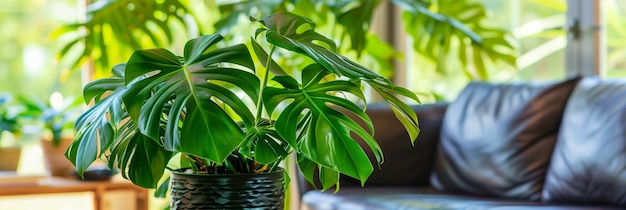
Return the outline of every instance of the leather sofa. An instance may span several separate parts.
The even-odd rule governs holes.
[[[412,106],[419,116],[421,133],[413,147],[410,142],[408,136],[389,108],[385,106],[369,106],[367,112],[375,123],[375,136],[385,153],[385,163],[375,170],[363,187],[354,179],[341,176],[339,191],[329,190],[325,192],[315,191],[311,185],[301,188],[303,209],[529,209],[626,209],[626,81],[585,77],[556,82],[538,83],[493,83],[471,82],[459,95],[454,102]]]

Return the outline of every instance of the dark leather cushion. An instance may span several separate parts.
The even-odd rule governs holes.
[[[542,187],[551,155],[556,139],[564,108],[568,97],[579,79],[573,79],[557,84],[534,84],[528,83],[518,84],[470,83],[448,107],[442,127],[441,139],[431,180],[433,186],[438,190],[476,195],[533,200],[540,200]]]
[[[596,77],[584,78],[572,94],[563,117],[563,122],[548,172],[543,192],[544,200],[553,201],[599,203],[626,206],[626,81],[608,80],[603,80]]]
[[[374,166],[374,171],[370,176],[366,182],[366,186],[428,186],[430,173],[434,164],[435,150],[437,144],[440,137],[440,130],[447,104],[411,105],[418,116],[419,120],[420,134],[412,146],[409,136],[405,128],[395,116],[390,108],[385,104],[384,108],[368,106],[367,112],[372,120],[376,130],[374,136],[384,153],[385,161],[380,167]],[[372,163],[375,163],[375,158],[371,151],[366,151]]]
[[[374,165],[374,170],[366,182],[365,186],[428,186],[430,174],[434,160],[435,149],[439,139],[441,125],[445,111],[447,107],[448,103],[439,103],[441,104],[410,105],[418,116],[419,120],[420,133],[413,146],[412,145],[408,134],[404,127],[394,114],[387,104],[372,104],[368,106],[366,112],[372,121],[375,128],[374,137],[380,146],[384,154],[385,162],[378,167],[376,164],[376,160],[371,150],[365,150],[369,158]],[[354,179],[346,176],[342,176],[340,182],[342,186],[360,186],[360,181]],[[353,135],[361,146],[366,148],[366,144],[357,136]]]
[[[448,104],[444,103],[417,105],[411,105],[411,107],[416,113],[419,119],[420,134],[412,147],[409,135],[402,124],[395,116],[393,112],[387,104],[377,103],[368,105],[366,112],[372,121],[375,129],[374,137],[380,146],[384,154],[385,160],[380,166],[376,165],[376,159],[371,150],[365,149],[366,154],[374,165],[374,170],[366,182],[364,187],[381,186],[396,186],[409,187],[428,186],[430,174],[434,163],[435,151],[440,138],[440,130],[444,115]],[[300,193],[319,188],[321,185],[318,180],[318,174],[316,173],[314,178],[316,187],[304,180],[302,176],[299,175]],[[361,187],[360,181],[350,177],[341,175],[340,179],[341,189],[344,187]],[[366,149],[367,145],[357,135],[352,135],[362,147]],[[346,113],[354,119],[358,118],[350,113]],[[356,121],[363,124],[361,120]]]

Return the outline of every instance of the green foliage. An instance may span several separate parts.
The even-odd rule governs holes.
[[[113,68],[113,77],[101,79],[86,85],[83,90],[83,94],[86,104],[93,100],[98,105],[90,108],[78,117],[74,126],[76,132],[75,139],[69,147],[65,154],[68,158],[76,167],[79,174],[82,174],[93,161],[104,154],[104,152],[109,150],[113,144],[124,146],[128,149],[129,142],[136,135],[135,131],[137,128],[136,124],[126,119],[128,115],[121,103],[121,96],[126,91],[124,83],[124,65],[118,65]],[[119,151],[124,149],[117,149],[113,151]],[[127,163],[122,162],[121,166]],[[115,160],[115,156],[112,156],[113,160]],[[122,148],[117,146],[113,148]]]
[[[364,112],[365,108],[345,98],[350,95],[366,102],[361,85],[368,84],[390,104],[414,141],[419,132],[416,114],[397,96],[404,96],[411,100],[418,101],[414,93],[393,84],[387,79],[337,53],[335,42],[315,31],[315,25],[309,19],[286,12],[278,12],[259,20],[262,25],[248,44],[221,44],[223,37],[218,34],[202,36],[188,41],[181,57],[163,48],[136,50],[125,63],[113,68],[113,77],[95,80],[84,88],[85,101],[94,100],[95,105],[80,116],[75,125],[77,136],[65,155],[76,165],[79,174],[85,171],[88,165],[100,157],[107,158],[110,167],[119,167],[122,175],[141,187],[156,188],[170,159],[180,153],[182,170],[189,166],[197,173],[255,173],[278,170],[277,165],[291,153],[296,153],[302,170],[309,179],[317,168],[325,190],[337,184],[340,173],[353,177],[364,183],[374,169],[363,149],[350,134],[354,133],[367,143],[367,149],[373,150],[379,164],[384,158],[380,148],[374,139],[372,122]],[[288,51],[308,57],[310,65],[302,69],[299,78],[287,75],[273,59],[273,55],[282,55]],[[257,58],[265,59],[260,67],[255,63],[249,49],[253,49]],[[357,119],[348,118],[347,113],[355,114]],[[262,46],[269,46],[269,53]],[[365,126],[359,125],[358,121],[364,122]]]
[[[448,66],[448,62],[460,63],[462,72],[470,78],[485,80],[489,79],[488,68],[494,63],[502,63],[508,66],[516,66],[516,54],[509,32],[504,30],[486,26],[483,21],[487,19],[487,12],[481,4],[468,0],[455,1],[451,0],[437,0],[433,1],[391,0],[390,2],[396,5],[404,11],[403,18],[406,30],[414,41],[414,48],[416,52],[436,62],[438,71],[455,71],[456,66]],[[246,15],[253,11],[263,14],[270,12],[288,10],[296,14],[307,17],[314,18],[317,24],[330,25],[328,31],[333,34],[340,34],[333,39],[344,41],[346,37],[350,45],[341,52],[354,51],[360,57],[369,44],[381,45],[381,43],[367,43],[372,41],[367,38],[370,30],[374,10],[382,1],[361,0],[317,1],[310,0],[298,1],[283,1],[272,0],[268,1],[243,1],[235,8],[232,4],[221,11],[225,18],[219,21],[218,28],[228,28],[235,24],[235,19],[241,15]],[[383,67],[391,65],[392,57],[381,55],[368,50],[365,54]],[[315,9],[303,9],[301,8],[317,8]]]
[[[19,116],[21,111],[20,107],[10,105],[11,100],[12,102],[13,96],[8,93],[0,93],[0,141],[2,136],[5,131],[17,134],[21,133],[21,125],[18,121]]]
[[[214,162],[222,162],[238,146],[242,143],[244,134],[237,124],[220,105],[218,101],[233,109],[246,125],[252,126],[254,117],[244,102],[232,91],[221,85],[221,82],[229,83],[241,89],[251,98],[257,99],[259,90],[259,79],[248,71],[233,68],[221,67],[228,63],[241,65],[250,69],[255,67],[245,45],[236,45],[209,51],[211,47],[223,38],[219,35],[212,35],[190,40],[185,47],[185,54],[182,60],[167,50],[161,49],[139,50],[132,55],[126,66],[126,84],[154,71],[159,72],[151,76],[141,79],[127,89],[128,93],[123,97],[124,103],[133,121],[138,122],[141,133],[153,139],[163,141],[163,145],[166,149],[174,151],[182,151],[202,157]],[[160,120],[162,112],[165,106],[170,106],[166,121],[166,125],[162,127]],[[164,128],[165,136],[160,132]],[[179,124],[185,125],[179,128]],[[160,140],[161,135],[164,139]]]
[[[215,27],[222,32],[236,25],[241,24],[240,19],[241,16],[249,16],[251,11],[258,9],[258,14],[265,15],[273,13],[280,9],[283,9],[287,2],[291,2],[292,1],[276,0],[255,0],[253,1],[240,1],[240,2],[224,4],[219,6],[219,10],[223,13],[223,17],[215,23]]]
[[[511,66],[515,66],[516,58],[514,49],[507,31],[488,27],[483,24],[483,20],[487,18],[487,12],[482,5],[466,0],[437,0],[435,4],[425,1],[391,0],[405,10],[403,16],[406,30],[412,37],[414,41],[414,49],[424,56],[438,62],[438,70],[447,71],[445,63],[451,58],[462,66],[466,74],[473,79],[487,80],[488,78],[486,62],[502,62]]]
[[[63,137],[63,132],[66,131],[71,130],[75,120],[82,109],[81,104],[83,102],[72,97],[59,98],[58,104],[53,105],[51,101],[45,101],[37,97],[26,95],[22,95],[18,97],[18,101],[24,108],[23,112],[19,115],[22,119],[23,123],[28,124],[29,123],[37,126],[41,126],[43,132],[48,132],[52,134],[52,138],[51,139],[54,146],[59,146]]]
[[[7,92],[0,94],[0,138],[3,131],[7,131],[19,136],[22,132],[35,133],[47,132],[51,134],[51,138],[53,145],[58,146],[61,142],[64,132],[72,130],[73,122],[80,113],[82,101],[76,99],[71,97],[64,98],[59,98],[58,104],[51,105],[51,102],[45,102],[39,98],[29,95],[18,95],[16,100],[13,101],[13,96]]]
[[[415,51],[436,62],[438,71],[462,71],[471,79],[489,80],[488,68],[494,63],[502,63],[509,66],[515,66],[516,60],[514,47],[507,31],[485,26],[484,21],[487,17],[487,12],[482,5],[469,0],[454,1],[450,0],[419,1],[403,0],[389,0],[404,11],[403,17],[406,30],[413,39]],[[76,65],[81,64],[80,59],[92,56],[102,69],[107,69],[110,64],[108,53],[115,52],[121,55],[125,54],[105,49],[111,45],[104,40],[115,40],[111,43],[125,43],[119,46],[127,46],[134,49],[156,46],[164,46],[172,40],[172,27],[168,25],[168,21],[183,22],[183,27],[192,28],[202,28],[198,21],[186,21],[185,15],[197,19],[182,2],[174,0],[161,1],[127,0],[121,1],[99,0],[90,7],[88,20],[83,23],[68,26],[58,32],[62,34],[83,29],[85,33],[66,45],[59,55],[63,56],[80,43],[85,46],[83,52],[76,61]],[[356,1],[348,0],[326,1],[304,0],[262,0],[258,1],[241,1],[218,5],[222,16],[217,20],[210,20],[217,32],[226,32],[241,24],[241,19],[250,15],[258,17],[279,11],[286,11],[312,19],[321,26],[320,30],[332,35],[330,39],[348,43],[339,46],[341,54],[354,53],[358,62],[368,64],[368,68],[376,67],[376,71],[385,75],[390,75],[393,59],[399,59],[398,53],[380,54],[368,47],[374,44],[385,48],[386,43],[377,41],[370,31],[374,11],[383,1],[360,0]],[[460,69],[453,65],[447,65],[448,62],[460,63]],[[224,35],[238,37],[237,33]],[[293,60],[292,55],[282,55]],[[109,15],[113,13],[120,15]]]
[[[355,50],[360,54],[365,49],[366,43],[366,36],[372,21],[374,10],[381,2],[380,0],[360,0],[358,1],[339,1],[335,3],[329,1],[328,5],[336,16],[336,21],[343,27],[350,38],[351,48]]]
[[[44,98],[48,97],[53,92],[57,91],[67,95],[79,95],[81,87],[80,78],[80,72],[69,74],[57,65],[52,56],[60,49],[58,40],[51,40],[48,35],[56,28],[62,25],[75,20],[78,15],[76,0],[62,0],[48,1],[25,0],[21,1],[3,1],[0,13],[0,29],[1,33],[0,38],[0,92],[8,92],[15,96],[12,104],[19,105],[18,96],[23,95]],[[20,140],[31,140],[30,135],[23,135]],[[32,129],[26,127],[23,132],[30,133]]]
[[[70,59],[72,64],[71,69],[76,69],[86,62],[89,57],[95,62],[99,75],[107,75],[101,72],[109,69],[116,63],[122,62],[117,55],[125,55],[134,50],[143,48],[170,45],[180,36],[181,31],[172,25],[177,23],[187,30],[197,22],[197,18],[190,12],[186,5],[177,0],[150,1],[142,0],[97,0],[88,6],[86,20],[75,24],[66,25],[53,33],[52,37],[56,38],[60,36],[69,36],[73,38],[59,51],[58,56],[63,59]],[[74,50],[79,52],[77,57],[70,53]],[[195,37],[198,34],[190,34]]]

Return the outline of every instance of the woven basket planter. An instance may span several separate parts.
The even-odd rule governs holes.
[[[170,208],[174,210],[187,209],[283,209],[285,189],[284,188],[284,173],[282,169],[276,172],[256,174],[224,174],[216,175],[212,174],[208,175],[202,174],[185,174],[172,172],[171,181],[171,199]]]

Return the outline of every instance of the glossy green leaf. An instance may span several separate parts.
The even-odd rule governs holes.
[[[284,76],[288,74],[272,59],[268,59],[269,57],[268,55],[259,43],[253,38],[251,38],[251,44],[255,54],[263,66],[268,68],[269,71],[278,76]],[[267,62],[269,61],[269,67],[267,63]]]
[[[397,98],[396,94],[405,96],[410,98],[419,102],[418,97],[412,98],[416,95],[408,90],[400,87],[397,87],[393,89],[382,87],[376,84],[377,83],[373,83],[372,88],[385,100],[392,110],[397,118],[403,125],[407,131],[413,144],[420,132],[418,120],[417,116],[413,110],[409,106],[399,99]]]
[[[289,13],[283,12],[264,18],[260,22],[264,24],[268,30],[266,35],[269,42],[286,49],[294,51],[308,56],[331,73],[341,76],[345,76],[352,79],[361,79],[373,86],[378,86],[374,89],[386,98],[395,99],[395,96],[389,94],[393,94],[398,93],[415,101],[420,102],[415,94],[395,86],[387,79],[379,75],[360,65],[355,63],[340,55],[328,49],[313,42],[315,40],[324,43],[328,43],[327,38],[313,31],[315,25],[307,19]],[[398,109],[402,111],[397,115],[402,117],[401,121],[405,122],[405,125],[411,135],[412,139],[416,138],[418,132],[417,123],[417,118],[412,110],[408,109]],[[304,25],[310,25],[311,29],[300,33],[296,30]],[[295,135],[290,131],[284,135],[289,135],[288,139]],[[292,116],[285,119],[294,119],[294,116]],[[273,110],[272,105],[267,110]],[[285,82],[278,81],[285,86]],[[388,102],[393,102],[393,100],[385,100]],[[275,98],[279,101],[283,98]]]
[[[322,166],[319,169],[319,174],[320,180],[322,184],[322,191],[328,190],[329,189],[334,186],[336,186],[335,192],[339,191],[339,172],[336,171],[332,169]]]
[[[301,87],[281,88],[268,87],[263,95],[267,110],[272,113],[278,104],[283,103],[288,104],[276,121],[276,130],[289,142],[300,142],[295,146],[306,158],[323,166],[363,181],[370,175],[373,169],[365,153],[350,135],[351,130],[364,139],[372,139],[371,134],[343,113],[337,111],[336,108],[344,109],[355,114],[368,123],[368,129],[372,128],[370,120],[360,107],[349,101],[331,94],[339,92],[347,93],[363,98],[360,88],[354,84],[346,81],[335,81],[319,83],[322,77],[329,73],[320,65],[314,64],[304,69]],[[375,153],[378,159],[382,161],[382,154],[379,147],[375,141],[370,141],[370,147]],[[292,77],[275,77],[282,84],[290,84],[295,82]],[[297,133],[307,133],[301,139],[297,139]],[[309,118],[303,118],[302,115],[308,112],[312,113]]]
[[[297,162],[297,165],[302,173],[303,177],[316,188],[318,187],[315,184],[314,175],[318,164],[310,160],[305,156],[299,153],[298,153],[296,158]]]
[[[272,123],[266,119],[261,119],[257,125],[250,128],[246,128],[246,138],[240,147],[238,152],[246,157],[254,160],[259,163],[270,165],[285,159],[292,150],[290,145],[275,129]],[[295,141],[290,144],[295,146]]]
[[[345,76],[352,79],[374,79],[379,80],[385,83],[391,83],[389,80],[335,52],[336,48],[334,41],[314,31],[315,27],[313,22],[303,17],[286,12],[279,12],[264,18],[258,21],[267,27],[266,35],[267,41],[279,47],[305,55],[309,57],[332,73],[341,76]],[[299,30],[309,27],[308,29],[301,32]]]
[[[244,139],[243,133],[239,127],[222,107],[222,103],[230,108],[248,125],[252,125],[255,118],[235,90],[222,87],[222,81],[236,86],[252,99],[257,97],[259,89],[259,79],[250,72],[243,69],[219,67],[227,63],[250,68],[255,67],[245,45],[238,45],[212,50],[212,46],[222,39],[220,35],[207,35],[189,41],[185,47],[185,55],[182,60],[169,51],[162,49],[139,50],[133,53],[126,66],[126,83],[145,76],[129,88],[123,99],[132,118],[139,122],[139,128],[144,135],[156,140],[163,141],[166,148],[200,156],[216,162],[222,162]],[[164,122],[166,130],[161,132],[161,127]],[[161,140],[162,132],[166,132],[165,139]],[[171,110],[164,111],[166,106],[171,106]],[[169,120],[160,122],[164,116]]]
[[[261,136],[257,139],[256,148],[255,147],[254,152],[255,161],[265,164],[270,164],[280,159],[281,160],[285,158],[288,154],[287,149],[288,149],[288,145],[285,141],[281,139],[277,139],[276,137],[281,137],[277,133],[273,135],[266,133],[265,135]]]
[[[134,152],[133,157],[129,158],[130,164],[127,169],[128,177],[136,185],[148,188],[156,188],[159,181],[163,175],[168,161],[171,158],[172,152],[166,151],[152,140],[142,135],[136,135],[137,141],[134,147]]]
[[[170,151],[166,151],[163,147],[153,140],[139,133],[136,124],[130,122],[121,127],[121,134],[112,148],[109,158],[110,164],[116,163],[120,170],[121,175],[130,180],[136,185],[147,188],[156,188],[163,175],[168,162],[171,158],[173,153]]]
[[[77,171],[80,175],[99,157],[110,148],[117,136],[117,130],[118,124],[122,122],[124,114],[121,97],[126,92],[124,79],[118,76],[99,80],[87,84],[84,89],[84,97],[86,102],[93,100],[97,103],[78,117],[75,123],[76,132],[74,140],[65,153],[66,157],[76,166]],[[123,66],[116,66],[116,69],[123,68]],[[112,122],[107,118],[111,115]],[[105,94],[106,98],[102,98]]]
[[[164,198],[167,196],[169,187],[170,179],[170,177],[168,177],[162,182],[161,183],[157,189],[156,189],[154,193],[154,197],[160,198]]]

